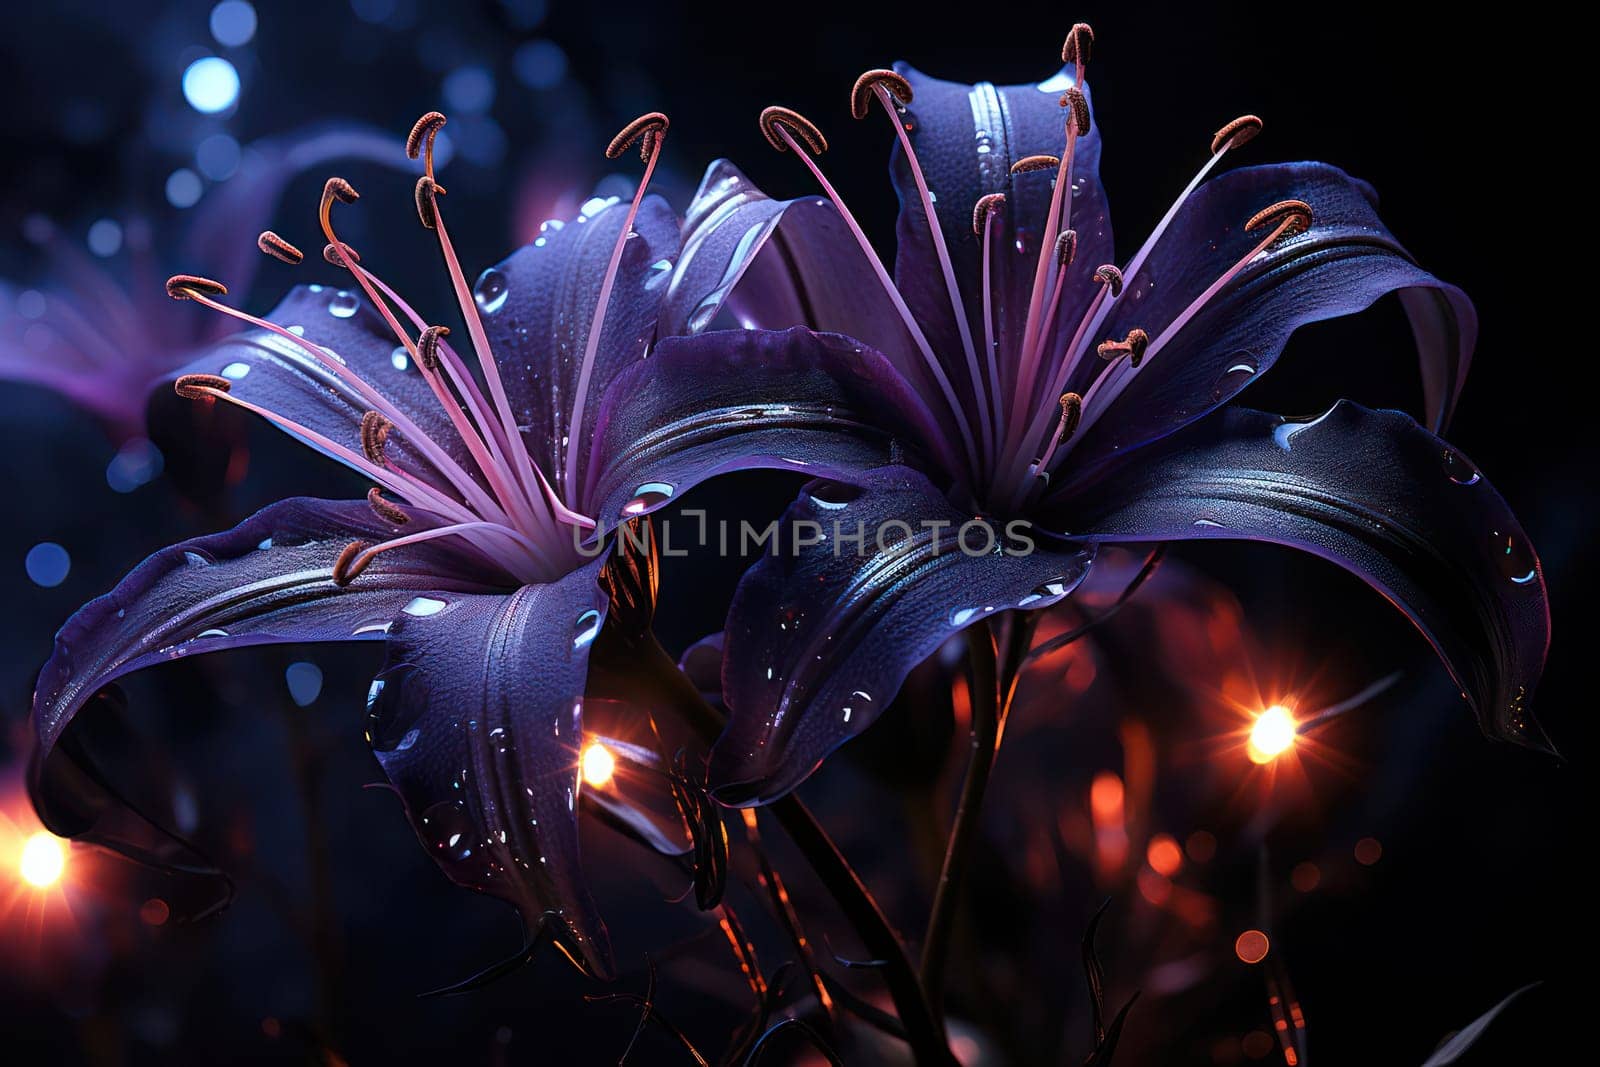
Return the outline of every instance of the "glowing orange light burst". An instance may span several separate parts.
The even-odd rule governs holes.
[[[615,773],[616,761],[610,750],[601,742],[595,741],[589,743],[583,750],[580,761],[582,777],[586,784],[595,788],[603,788],[611,782]]]
[[[1246,747],[1247,755],[1252,762],[1261,765],[1268,764],[1294,747],[1298,734],[1298,724],[1293,713],[1285,705],[1277,704],[1262,711],[1256,718],[1251,728]]]
[[[59,838],[47,831],[42,830],[32,834],[26,839],[18,859],[18,872],[24,882],[38,889],[48,888],[59,882],[66,869],[66,852]]]

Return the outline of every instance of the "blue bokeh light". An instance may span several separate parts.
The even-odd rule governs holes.
[[[54,542],[42,542],[35,545],[27,552],[24,563],[27,576],[37,585],[47,588],[58,586],[66,579],[71,567],[70,555],[64,547]]]
[[[257,17],[254,7],[245,0],[223,0],[211,10],[209,24],[213,38],[224,47],[237,47],[246,44],[254,37],[257,27]]]
[[[193,171],[187,168],[180,168],[169,175],[165,185],[165,197],[172,206],[180,209],[191,207],[200,199],[204,188],[200,177]]]
[[[237,101],[240,89],[240,80],[236,69],[229,61],[220,57],[211,56],[196,60],[187,67],[182,78],[182,90],[187,101],[196,110],[204,114],[216,114],[229,110]]]
[[[203,139],[196,148],[195,156],[197,169],[207,178],[213,181],[222,181],[232,176],[239,166],[241,155],[240,145],[231,135],[219,133]]]
[[[321,692],[323,684],[323,674],[319,667],[313,663],[305,661],[297,661],[286,667],[285,679],[291,698],[297,706],[306,707],[316,701]]]
[[[93,223],[88,230],[87,243],[90,250],[94,255],[104,258],[112,257],[121,249],[123,242],[123,231],[121,225],[114,220],[107,218],[102,218]]]
[[[482,66],[469,65],[456,68],[446,76],[441,87],[444,100],[453,111],[469,114],[477,114],[487,111],[494,101],[495,85],[490,72]]]
[[[513,71],[518,81],[526,87],[534,89],[549,89],[559,85],[566,75],[568,67],[568,61],[564,51],[556,43],[546,40],[534,40],[521,45],[513,55]]]

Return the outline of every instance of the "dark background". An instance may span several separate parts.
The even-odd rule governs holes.
[[[1579,437],[1589,422],[1581,302],[1557,305],[1567,250],[1585,240],[1570,135],[1558,131],[1561,26],[1489,24],[1459,11],[1420,16],[1393,5],[1260,8],[1105,4],[862,5],[572,4],[364,1],[259,3],[256,39],[230,53],[245,81],[238,111],[223,120],[196,117],[177,91],[188,48],[211,49],[204,4],[58,5],[0,35],[6,166],[0,169],[0,275],[19,282],[38,268],[20,229],[37,212],[74,227],[131,208],[175,226],[161,184],[203,133],[224,128],[243,142],[322,117],[347,116],[400,132],[440,99],[441,78],[466,62],[494,75],[493,134],[444,174],[467,269],[495,262],[606,174],[601,149],[616,127],[646,109],[673,116],[663,190],[681,207],[706,161],[729,154],[774,196],[810,191],[802,168],[766,148],[754,121],[763,105],[783,102],[819,122],[834,145],[822,164],[872,234],[887,237],[894,211],[882,124],[850,122],[845,94],[859,71],[903,58],[943,78],[1005,82],[1047,77],[1071,20],[1091,20],[1098,36],[1091,78],[1120,255],[1131,254],[1227,118],[1256,111],[1267,130],[1238,160],[1326,159],[1377,186],[1386,222],[1423,264],[1473,296],[1483,322],[1474,368],[1451,437],[1498,486],[1541,551],[1556,637],[1534,710],[1567,760],[1557,761],[1484,740],[1409,626],[1356,581],[1286,552],[1216,547],[1184,556],[1235,588],[1264,643],[1350,672],[1410,667],[1408,700],[1354,721],[1355,768],[1329,784],[1317,832],[1328,843],[1376,834],[1386,853],[1362,891],[1302,909],[1287,928],[1317,1064],[1419,1064],[1439,1038],[1528,981],[1549,982],[1515,1013],[1502,1063],[1536,1062],[1585,1025],[1565,1012],[1588,987],[1588,774],[1586,640],[1596,453]],[[456,979],[505,950],[515,927],[492,903],[452,890],[415,846],[389,797],[355,787],[378,776],[359,739],[359,702],[376,653],[320,653],[326,684],[310,721],[282,695],[262,708],[250,678],[280,676],[293,651],[254,653],[141,681],[163,707],[200,794],[218,788],[252,832],[265,876],[242,875],[239,903],[208,926],[151,928],[96,919],[64,953],[79,982],[35,983],[25,962],[0,979],[0,1031],[24,1056],[113,1063],[306,1058],[317,1045],[293,1020],[317,1018],[351,1062],[437,1058],[538,1063],[612,1063],[632,1023],[624,1010],[582,1005],[586,985],[552,956],[474,998],[417,1002],[415,992]],[[0,476],[11,495],[0,540],[4,719],[18,724],[54,627],[151,549],[198,527],[159,482],[124,497],[107,492],[101,472],[112,451],[92,421],[39,391],[12,386],[0,407]],[[1291,413],[1317,410],[1336,397],[1415,408],[1415,371],[1402,316],[1386,304],[1358,320],[1307,328],[1249,402]],[[671,649],[719,627],[734,565],[669,569],[660,632]],[[236,516],[284,491],[339,493],[351,483],[260,435],[251,475],[228,502]],[[1159,1062],[1211,1063],[1211,1036],[1263,1024],[1256,977],[1219,972],[1216,1012]],[[396,229],[385,274],[403,290],[440,283],[398,184],[384,193]],[[775,513],[795,487],[783,479],[751,479],[694,500],[727,515]],[[515,81],[515,52],[529,40],[553,41],[567,56],[566,78],[537,91]],[[660,940],[676,920],[670,907],[607,905],[619,946]],[[22,573],[22,554],[44,539],[68,545],[74,568],[62,586],[41,590]],[[677,993],[679,1010],[715,1041],[717,1013],[696,1003],[691,980]],[[294,185],[285,213],[304,231],[322,176]],[[325,939],[301,951],[286,932],[308,907]],[[1039,1006],[1083,1009],[1074,985],[1037,990]],[[821,804],[853,782],[825,774],[809,788]],[[305,860],[307,841],[321,841],[334,861],[321,875]],[[839,835],[875,854],[872,827],[850,824]],[[350,240],[363,249],[392,235],[371,221]],[[251,305],[270,308],[280,275],[266,278]],[[674,1062],[670,1044],[653,1044],[640,1062]]]

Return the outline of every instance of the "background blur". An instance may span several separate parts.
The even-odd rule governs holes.
[[[1180,559],[1234,591],[1253,670],[1276,686],[1340,697],[1397,668],[1402,684],[1326,738],[1334,758],[1307,768],[1301,790],[1253,820],[1260,847],[1218,856],[1207,880],[1223,945],[1279,892],[1294,899],[1272,928],[1307,1018],[1316,1063],[1421,1063],[1437,1041],[1528,981],[1548,981],[1510,1017],[1517,1063],[1564,1040],[1589,924],[1587,789],[1592,754],[1579,722],[1593,688],[1581,679],[1597,456],[1578,443],[1580,387],[1562,380],[1575,327],[1550,316],[1543,248],[1574,240],[1565,187],[1526,103],[1552,96],[1541,30],[1488,27],[1456,13],[1407,22],[1392,10],[1006,3],[975,5],[572,3],[561,0],[306,0],[134,2],[35,9],[0,35],[0,121],[9,162],[0,171],[0,318],[24,314],[50,280],[49,242],[65,239],[129,291],[156,296],[167,273],[208,266],[175,258],[192,222],[252,159],[252,145],[334,119],[402,136],[423,110],[448,112],[451,227],[468,271],[488,267],[600,188],[626,195],[638,168],[609,172],[601,150],[624,121],[652,109],[673,117],[659,191],[681,208],[709,160],[727,154],[774,196],[810,191],[805,172],[762,142],[754,119],[764,105],[783,102],[818,121],[834,145],[823,165],[870,232],[888,239],[894,210],[882,124],[849,122],[845,95],[858,72],[902,58],[944,78],[1009,82],[1047,77],[1073,19],[1095,24],[1093,83],[1120,256],[1137,247],[1227,118],[1254,111],[1267,121],[1245,162],[1323,158],[1375,184],[1389,226],[1425,266],[1468,290],[1483,317],[1480,346],[1452,437],[1508,498],[1543,557],[1557,642],[1534,707],[1567,763],[1486,742],[1410,626],[1355,580],[1285,552],[1212,546]],[[249,457],[197,494],[207,458],[130,440],[50,391],[10,384],[0,396],[0,713],[0,1034],[22,1062],[378,1061],[614,1063],[633,1026],[628,1008],[582,1001],[593,988],[553,955],[469,998],[416,999],[504,955],[517,936],[509,911],[447,885],[407,829],[361,738],[360,707],[377,649],[266,650],[163,667],[128,686],[187,827],[231,857],[239,894],[231,910],[195,925],[170,921],[160,885],[109,861],[74,851],[67,891],[42,896],[13,881],[14,843],[35,829],[19,784],[31,683],[65,617],[166,541],[230,523],[284,492],[333,495],[365,488],[290,444],[242,423]],[[1260,972],[1213,952],[1197,984],[1148,978],[1176,957],[1156,938],[1139,941],[1140,888],[1072,872],[1070,863],[998,902],[965,950],[981,975],[986,952],[1043,955],[1011,993],[1015,1032],[975,1034],[989,1062],[1054,1062],[1038,1035],[1085,1018],[1076,940],[1103,896],[1126,921],[1101,934],[1114,994],[1147,988],[1129,1023],[1127,1063],[1277,1063]],[[629,989],[642,989],[644,951],[666,961],[662,1008],[712,1052],[741,1017],[740,987],[703,919],[661,902],[682,889],[668,868],[644,871],[601,830],[584,840]],[[1005,870],[1007,831],[1062,797],[1081,807],[1097,772],[1123,769],[1129,699],[1168,752],[1191,753],[1210,727],[1185,713],[1192,696],[1080,684],[1087,715],[1065,696],[1040,700],[1041,761],[1002,756],[993,870]],[[1360,319],[1307,328],[1247,402],[1291,413],[1319,410],[1339,396],[1415,409],[1416,369],[1399,307],[1384,304]],[[926,906],[909,814],[887,786],[904,751],[865,743],[810,782],[807,795],[908,929]],[[443,276],[410,207],[410,177],[369,164],[327,165],[292,179],[271,217],[288,236],[307,235],[326,174],[345,173],[366,196],[343,233],[400,291],[437,293]],[[718,629],[737,561],[671,561],[658,628],[672,651]],[[1178,755],[1150,804],[1177,839],[1228,819],[1184,787],[1202,772]],[[688,501],[731,519],[775,516],[798,483],[774,476],[721,485]],[[262,312],[291,284],[287,270],[265,262],[245,303]],[[1321,886],[1264,892],[1314,860]],[[671,1044],[650,1036],[637,1062],[676,1062]],[[1381,859],[1359,861],[1357,842],[1381,841]],[[975,993],[952,1008],[984,1014]]]

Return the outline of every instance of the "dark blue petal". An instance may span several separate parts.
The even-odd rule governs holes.
[[[954,509],[920,472],[891,466],[857,478],[860,488],[814,482],[787,512],[785,538],[775,555],[765,556],[742,578],[728,616],[722,689],[730,712],[729,726],[712,753],[711,780],[722,800],[742,804],[771,801],[793,789],[836,747],[867,728],[894,697],[910,670],[963,628],[1011,608],[1043,608],[1065,597],[1087,573],[1091,551],[1051,549],[1040,543],[1024,554],[1022,540],[991,524],[996,550],[970,556],[957,545],[957,530],[974,516]],[[825,540],[804,548],[800,522],[818,523]],[[838,539],[839,531],[853,537],[859,524],[867,539],[864,551]],[[972,551],[983,550],[987,537],[975,527],[967,532]],[[876,533],[881,530],[891,550],[876,549]],[[924,523],[947,523],[936,539]]]
[[[1549,615],[1543,576],[1535,551],[1504,501],[1464,456],[1400,412],[1369,410],[1346,400],[1315,420],[1299,421],[1233,407],[1121,465],[1063,507],[1061,522],[1077,538],[1118,542],[1238,539],[1274,542],[1309,551],[1356,574],[1406,613],[1434,646],[1489,734],[1541,747],[1544,738],[1528,711],[1549,642]]]
[[[1411,319],[1420,357],[1429,424],[1438,432],[1452,412],[1477,336],[1476,314],[1464,294],[1420,269],[1380,221],[1371,189],[1330,165],[1297,163],[1239,169],[1202,185],[1187,202],[1106,320],[1103,337],[1122,338],[1132,327],[1144,328],[1153,340],[1208,286],[1266,235],[1264,231],[1245,233],[1242,225],[1261,208],[1285,199],[1301,199],[1313,207],[1313,226],[1306,234],[1282,241],[1252,262],[1143,367],[1126,390],[1073,448],[1074,470],[1085,473],[1110,455],[1169,433],[1221,405],[1272,366],[1292,332],[1304,324],[1361,311],[1387,293],[1398,292]]]
[[[292,289],[266,319],[302,336],[306,342],[330,351],[450,456],[464,472],[475,473],[475,464],[434,393],[386,323],[359,291],[302,285]],[[373,405],[315,356],[278,334],[251,328],[216,343],[178,372],[218,375],[230,381],[230,394],[290,419],[361,455],[360,420]],[[387,453],[404,467],[437,485],[447,485],[434,466],[410,445],[407,434],[398,429],[389,436]],[[213,314],[195,305],[193,314]]]
[[[400,612],[390,632],[386,664],[369,697],[369,736],[378,759],[396,789],[425,848],[452,881],[513,903],[531,932],[554,920],[551,933],[593,972],[609,976],[611,965],[607,934],[581,878],[576,817],[583,732],[582,706],[591,642],[602,624],[607,601],[596,583],[600,559],[551,584],[523,587],[510,594],[443,596],[426,611]]]
[[[769,199],[732,163],[719,159],[708,168],[684,221],[683,251],[662,312],[661,335],[695,332],[716,325],[779,329],[802,324],[820,331],[867,338],[903,373],[915,373],[916,351],[888,296],[832,203],[816,195],[781,201]]]
[[[351,586],[339,587],[331,581],[331,565],[352,538],[379,542],[395,533],[364,504],[300,498],[272,505],[225,533],[196,538],[161,550],[139,565],[114,590],[82,607],[59,631],[51,659],[41,672],[34,697],[32,722],[37,738],[32,775],[35,800],[42,821],[55,832],[103,844],[142,858],[165,850],[159,831],[108,798],[108,789],[64,742],[78,712],[98,693],[128,673],[183,657],[261,644],[382,639],[392,618],[421,595],[489,588],[475,577],[472,563],[438,543],[384,553]]]
[[[919,399],[878,353],[842,336],[814,334],[800,327],[782,332],[732,330],[664,340],[650,357],[619,375],[607,396],[591,468],[596,478],[583,498],[585,507],[604,524],[649,512],[707,478],[731,471],[763,467],[795,470],[821,477],[839,477],[888,462],[896,442],[910,450],[940,439]]]
[[[1070,66],[1041,83],[997,87],[988,83],[969,85],[932,78],[903,63],[895,67],[912,85],[915,99],[905,108],[911,141],[928,183],[980,360],[983,353],[981,241],[972,228],[976,201],[991,193],[1006,194],[992,260],[996,336],[1004,381],[1014,380],[1011,368],[1018,357],[1056,171],[1044,170],[1011,175],[1011,164],[1030,155],[1062,155],[1068,113],[1058,103],[1063,92],[1073,84]],[[964,351],[919,194],[897,140],[891,169],[901,206],[897,230],[896,282],[954,380],[966,377]],[[1093,270],[1114,258],[1107,200],[1098,173],[1101,146],[1098,124],[1094,124],[1073,150],[1070,227],[1078,233],[1077,253],[1060,304],[1069,312],[1085,306],[1095,290]],[[861,337],[876,344],[873,333]]]
[[[555,484],[563,475],[566,437],[591,326],[606,270],[629,205],[613,199],[586,203],[584,213],[565,223],[546,223],[542,235],[481,275],[475,287],[480,312],[518,423],[532,455]],[[623,253],[608,304],[586,401],[583,431],[572,445],[584,459],[606,387],[614,376],[643,357],[657,334],[657,311],[671,278],[679,247],[677,219],[664,200],[652,195],[644,199]]]

